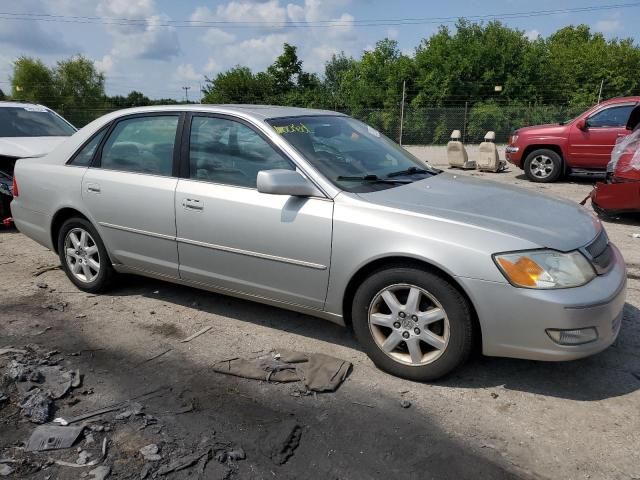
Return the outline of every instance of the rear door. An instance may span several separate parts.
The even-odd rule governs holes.
[[[574,125],[572,126],[569,140],[569,156],[571,165],[579,168],[598,169],[604,169],[609,161],[614,146],[617,141],[629,133],[625,127],[635,103],[627,103],[607,106],[593,113],[585,119],[587,128],[581,130]]]
[[[114,263],[121,263],[133,268],[174,277],[178,277],[178,255],[177,251],[174,202],[177,183],[177,163],[179,156],[176,141],[183,117],[180,113],[154,113],[124,117],[116,121],[104,139],[91,167],[87,169],[82,182],[82,194],[84,202],[94,220]]]
[[[295,165],[261,133],[252,126],[234,117],[194,114],[188,124],[183,147],[183,177],[179,181],[176,194],[176,218],[181,278],[247,294],[319,309],[323,307],[326,295],[331,249],[333,201],[327,198],[305,198],[259,193],[255,187],[258,171],[273,169],[295,169]]]

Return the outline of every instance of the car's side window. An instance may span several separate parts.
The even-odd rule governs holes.
[[[153,116],[135,117],[119,121],[113,129],[102,150],[101,159],[101,168],[114,170],[167,176],[171,176],[173,171],[173,161],[176,131],[179,120],[179,115],[166,115],[162,116]]]
[[[589,117],[588,122],[589,127],[593,128],[610,127],[624,127],[626,124],[635,105],[623,105],[621,106],[616,106],[604,109]]]
[[[94,156],[96,150],[107,130],[105,127],[104,129],[99,132],[88,142],[78,151],[68,164],[76,166],[86,167],[89,166]]]
[[[191,125],[189,154],[190,178],[200,180],[229,185],[255,188],[258,172],[262,170],[279,169],[295,169],[294,165],[251,128],[239,122],[223,118],[200,116],[194,116]]]

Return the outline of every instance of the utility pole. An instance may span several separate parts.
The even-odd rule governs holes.
[[[185,92],[185,102],[188,102],[188,90],[192,87],[188,86],[183,86],[182,88]]]
[[[405,99],[406,91],[406,80],[403,80],[402,102],[401,105],[401,119],[400,126],[399,143],[401,147],[402,145],[403,130],[404,112]]]
[[[464,143],[466,140],[467,117],[468,115],[468,101],[465,101],[464,117],[463,124],[462,142]]]
[[[601,100],[602,93],[603,87],[604,79],[602,79],[599,91],[598,98],[598,102],[596,103],[600,104]]]

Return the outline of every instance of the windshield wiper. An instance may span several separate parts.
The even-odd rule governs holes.
[[[424,169],[417,167],[409,167],[408,169],[394,172],[388,174],[386,178],[390,178],[400,176],[417,174],[421,174],[432,173]]]
[[[338,176],[335,180],[342,181],[363,181],[377,183],[411,183],[404,180],[397,180],[386,178],[381,178],[376,175],[366,175],[364,176]]]

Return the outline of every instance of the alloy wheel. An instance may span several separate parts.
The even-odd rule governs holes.
[[[422,288],[408,284],[396,284],[385,288],[375,295],[370,305],[368,313],[369,328],[376,344],[385,354],[394,360],[407,365],[419,366],[431,363],[440,357],[445,351],[448,345],[450,328],[448,318],[444,309],[434,296]]]
[[[530,170],[533,176],[543,179],[549,177],[553,173],[555,166],[553,160],[549,157],[545,155],[538,155],[531,160],[530,165]]]
[[[66,262],[72,275],[78,280],[84,283],[91,283],[96,279],[100,272],[100,257],[98,247],[95,241],[89,232],[81,228],[73,228],[67,233],[64,244]]]

